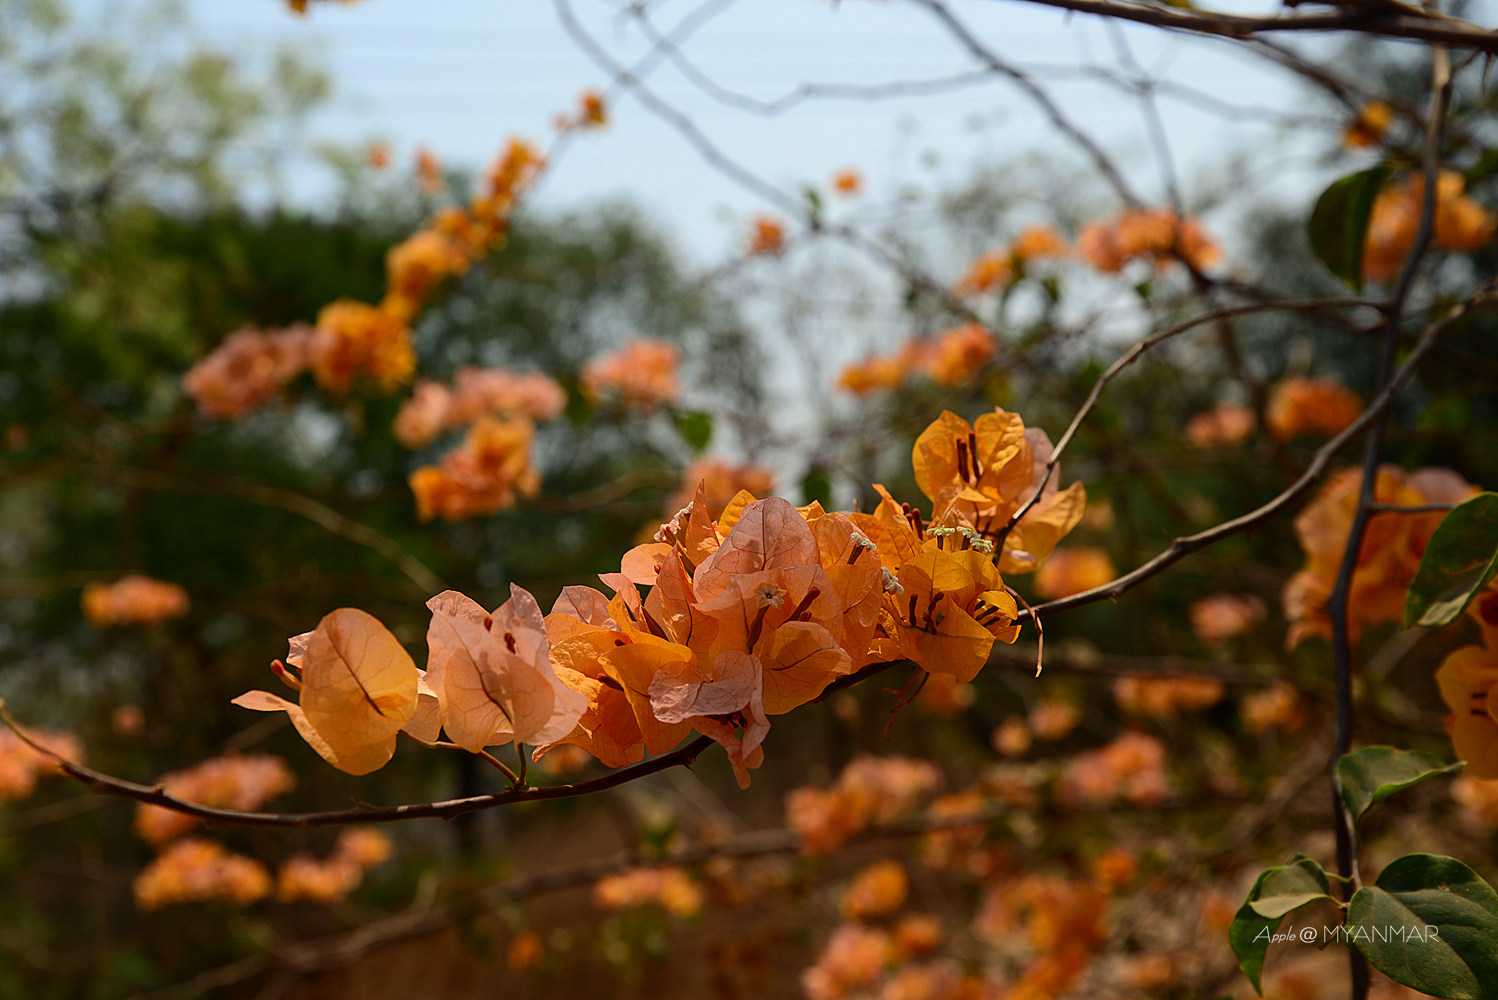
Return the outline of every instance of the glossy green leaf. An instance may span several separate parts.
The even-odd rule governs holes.
[[[704,450],[712,437],[713,423],[710,415],[699,412],[680,412],[675,415],[675,423],[678,431],[689,446],[698,452]]]
[[[1356,291],[1362,287],[1364,243],[1374,200],[1389,171],[1384,165],[1343,177],[1333,183],[1319,198],[1309,221],[1308,234],[1312,249],[1334,274]]]
[[[1355,818],[1360,816],[1373,804],[1397,792],[1436,776],[1460,770],[1464,763],[1447,764],[1431,754],[1385,746],[1370,746],[1347,754],[1338,759],[1337,768],[1344,803]]]
[[[1426,994],[1451,1000],[1498,1000],[1498,893],[1466,864],[1448,857],[1420,854],[1402,857],[1385,867],[1375,885],[1360,888],[1351,901],[1344,933],[1346,943],[1363,954],[1374,967],[1397,982]]]
[[[1241,970],[1262,996],[1261,978],[1263,963],[1269,946],[1285,914],[1316,899],[1330,898],[1330,885],[1326,873],[1317,862],[1300,854],[1291,864],[1268,869],[1260,875],[1229,928],[1229,939]]]
[[[1455,620],[1498,572],[1498,493],[1485,492],[1456,507],[1442,521],[1430,541],[1408,594],[1405,626],[1443,626]]]

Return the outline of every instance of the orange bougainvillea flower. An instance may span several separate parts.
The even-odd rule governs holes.
[[[1018,637],[1017,604],[1004,588],[998,572],[987,553],[974,549],[955,552],[929,550],[900,567],[898,576],[902,592],[885,596],[886,607],[895,617],[903,653],[932,673],[950,674],[960,682],[970,681],[985,664],[995,639],[1012,644]]]
[[[1243,632],[1264,619],[1267,610],[1262,600],[1253,595],[1221,593],[1212,595],[1194,603],[1188,608],[1188,615],[1194,632],[1203,641],[1211,643],[1219,642]]]
[[[1219,248],[1207,237],[1196,220],[1189,217],[1182,221],[1172,208],[1131,209],[1110,220],[1096,222],[1084,227],[1077,240],[1077,253],[1097,269],[1107,273],[1117,273],[1128,261],[1138,258],[1149,259],[1158,269],[1175,260],[1184,260],[1200,271],[1212,267],[1221,256]]]
[[[904,904],[909,891],[909,877],[903,865],[892,859],[884,859],[865,866],[856,873],[842,899],[840,909],[846,919],[869,922],[894,915]]]
[[[1337,381],[1293,376],[1276,384],[1272,389],[1265,416],[1266,428],[1277,440],[1286,441],[1307,434],[1335,435],[1355,421],[1362,414],[1363,404],[1359,396]]]
[[[680,351],[676,346],[665,341],[634,338],[618,350],[590,361],[584,368],[581,375],[582,388],[593,398],[598,399],[610,394],[614,395],[625,405],[652,411],[661,403],[675,403],[679,396],[677,372],[680,361]]]
[[[1252,433],[1257,423],[1254,412],[1246,406],[1225,402],[1210,410],[1195,415],[1188,422],[1185,430],[1187,441],[1194,447],[1202,449],[1233,447],[1239,444]]]
[[[527,419],[519,417],[496,418],[482,417],[474,423],[462,445],[445,455],[440,466],[423,466],[410,475],[409,483],[416,498],[418,519],[425,522],[438,515],[451,522],[484,515],[515,505],[519,496],[532,496],[540,489],[541,475],[531,464],[531,448],[535,426]]]
[[[1416,173],[1386,184],[1375,199],[1365,242],[1363,269],[1367,280],[1378,281],[1391,279],[1398,274],[1417,234],[1424,201],[1424,175]],[[1474,251],[1490,243],[1498,229],[1498,219],[1465,193],[1465,181],[1459,172],[1442,170],[1437,179],[1433,240],[1437,247],[1463,253]]]
[[[1348,126],[1344,133],[1344,143],[1350,147],[1361,148],[1376,145],[1393,122],[1394,118],[1394,111],[1386,102],[1376,100],[1364,104],[1353,123]]]
[[[180,799],[213,807],[250,810],[295,786],[295,777],[281,758],[269,755],[229,755],[210,759],[187,769],[163,775],[157,782],[166,792]],[[141,837],[158,848],[169,841],[192,830],[200,821],[191,815],[144,803],[137,810],[134,827]]]
[[[862,192],[863,183],[861,175],[856,169],[846,168],[835,173],[832,178],[831,184],[833,191],[841,195],[850,197],[858,195]]]
[[[520,372],[513,369],[464,367],[455,374],[453,390],[428,379],[417,380],[411,396],[403,405],[393,425],[393,431],[398,440],[408,448],[423,447],[439,434],[470,423],[484,416],[523,416],[548,421],[560,415],[566,404],[566,394],[555,380],[539,372]]]
[[[759,216],[751,220],[752,230],[747,251],[751,256],[778,255],[785,250],[785,235],[783,223],[779,220],[768,216]]]
[[[1293,685],[1279,680],[1262,691],[1251,693],[1243,699],[1239,707],[1240,716],[1249,732],[1259,734],[1274,728],[1287,732],[1294,732],[1302,726],[1306,718],[1299,693]]]
[[[886,965],[893,957],[892,943],[887,932],[855,923],[847,923],[836,928],[815,963],[801,973],[801,986],[810,1000],[841,1000],[876,985],[883,976]]]
[[[1171,718],[1184,711],[1202,710],[1218,703],[1224,696],[1223,682],[1205,675],[1189,676],[1154,676],[1135,674],[1117,678],[1113,687],[1115,698],[1120,707],[1126,711],[1159,719]]]
[[[1014,280],[1015,276],[1008,251],[991,251],[978,256],[953,289],[960,295],[974,296],[1005,288]]]
[[[468,270],[470,259],[450,237],[438,231],[427,229],[418,232],[389,250],[386,257],[387,283],[387,296],[403,303],[394,310],[408,321],[416,308],[438,284],[450,276],[460,275]]]
[[[752,464],[734,465],[720,458],[705,457],[694,460],[682,474],[682,488],[668,498],[664,509],[673,514],[694,501],[700,483],[708,517],[714,520],[722,515],[729,502],[743,490],[760,498],[771,492],[775,485],[774,474],[768,469]]]
[[[257,711],[287,711],[299,734],[330,764],[350,774],[362,775],[382,767],[393,755],[398,732],[409,727],[417,713],[420,673],[400,643],[378,620],[358,609],[341,608],[324,617],[313,632],[294,637],[286,663],[300,673],[298,677],[278,668],[279,674],[300,692],[300,705],[264,691],[251,691],[233,700],[234,704]]]
[[[1105,550],[1095,546],[1075,546],[1053,551],[1041,564],[1035,575],[1034,588],[1037,595],[1047,599],[1058,599],[1087,591],[1104,585],[1117,578],[1116,568]]]
[[[976,259],[954,288],[957,293],[963,295],[978,295],[1005,288],[1020,276],[1026,265],[1038,259],[1060,257],[1067,253],[1067,245],[1060,235],[1050,226],[1036,225],[1021,232],[1007,247],[985,253]]]
[[[82,612],[88,621],[99,627],[118,625],[150,625],[186,615],[189,605],[188,594],[179,585],[132,573],[112,584],[90,584],[84,588],[81,599]]]
[[[627,869],[599,880],[593,887],[592,898],[595,905],[606,910],[617,910],[652,905],[659,906],[672,916],[683,919],[696,915],[702,908],[704,897],[701,887],[681,868],[669,866]]]
[[[997,351],[997,341],[987,329],[979,324],[972,323],[941,333],[935,339],[927,372],[931,379],[939,385],[954,386],[963,384],[979,373]]]
[[[9,728],[0,728],[0,802],[28,797],[33,793],[38,776],[63,773],[55,760],[40,753]],[[84,760],[83,747],[80,741],[70,733],[23,729],[26,738],[66,760],[80,763]]]
[[[309,348],[309,363],[315,379],[323,388],[336,393],[347,392],[361,375],[373,380],[383,392],[390,392],[414,375],[417,361],[412,346],[412,333],[401,316],[364,303],[344,298],[321,309]]]
[[[232,333],[216,348],[191,368],[183,377],[182,386],[202,413],[221,419],[235,419],[256,409],[307,368],[312,328],[302,323],[285,329],[264,331],[248,325]]]
[[[914,477],[923,493],[933,501],[933,520],[940,521],[953,516],[991,540],[1001,533],[1011,516],[1039,490],[1042,498],[1004,538],[999,567],[1005,572],[1028,572],[1053,550],[1057,542],[1079,522],[1085,512],[1086,494],[1080,482],[1058,492],[1059,467],[1046,476],[1046,466],[1053,449],[1043,430],[1025,428],[1019,415],[1000,410],[981,416],[972,424],[949,412],[945,412],[918,437],[913,450]]]
[[[188,838],[178,841],[148,865],[133,882],[133,891],[139,910],[149,911],[174,903],[225,899],[242,907],[270,895],[272,884],[269,873],[259,861],[231,852],[219,842],[200,838]]]
[[[1445,724],[1457,756],[1467,761],[1465,774],[1471,778],[1490,779],[1498,778],[1498,656],[1487,645],[1469,645],[1456,650],[1449,655],[1435,675],[1444,700],[1451,712]]]
[[[906,370],[896,359],[876,356],[842,369],[835,386],[861,397],[880,391],[898,388],[906,377]]]
[[[1295,531],[1307,558],[1305,567],[1288,581],[1282,593],[1283,612],[1291,624],[1285,643],[1292,649],[1308,636],[1332,636],[1326,608],[1351,531],[1361,480],[1361,469],[1347,469],[1331,475],[1309,505],[1295,518]],[[1370,517],[1353,575],[1348,604],[1350,633],[1355,640],[1365,626],[1403,619],[1407,592],[1431,536],[1445,515],[1440,511],[1420,514],[1377,512]],[[1381,466],[1374,487],[1374,500],[1408,507],[1433,502],[1461,502],[1476,494],[1477,490],[1449,469],[1423,469],[1411,474],[1391,465]]]
[[[428,632],[429,657],[426,680],[442,707],[443,728],[451,740],[471,752],[506,743],[549,744],[570,734],[587,706],[587,698],[558,679],[551,660],[551,650],[543,615],[532,594],[512,584],[510,598],[491,615],[468,597],[449,590],[427,601],[433,615]]]

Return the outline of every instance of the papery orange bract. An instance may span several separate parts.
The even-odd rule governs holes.
[[[1218,593],[1192,603],[1188,609],[1188,614],[1194,633],[1203,641],[1211,643],[1219,642],[1243,632],[1263,620],[1267,612],[1264,602],[1254,595],[1225,593]]]
[[[1014,623],[1018,610],[1014,599],[1004,590],[998,571],[984,554],[971,549],[959,552],[927,551],[899,568],[898,576],[904,592],[885,597],[885,608],[895,615],[903,653],[932,673],[950,674],[960,682],[970,681],[985,664],[995,639],[1014,643],[1020,630]]]
[[[1467,761],[1464,773],[1471,778],[1490,779],[1498,778],[1498,655],[1485,646],[1470,645],[1459,648],[1448,655],[1435,675],[1443,698],[1451,712],[1447,719],[1446,727],[1458,757]]]
[[[401,315],[343,297],[319,311],[315,330],[309,345],[309,365],[319,386],[333,393],[346,393],[361,375],[370,379],[386,394],[411,378],[416,368],[416,358],[412,344],[412,333]]]
[[[1106,550],[1093,546],[1075,546],[1055,550],[1041,564],[1034,577],[1034,588],[1037,595],[1047,599],[1058,599],[1100,587],[1116,579],[1117,571]]]
[[[758,767],[764,756],[757,752],[770,726],[763,706],[763,669],[759,658],[735,649],[720,654],[713,662],[711,671],[705,670],[695,661],[679,661],[667,665],[653,675],[648,691],[652,713],[656,719],[667,724],[689,722],[697,731],[713,738],[724,746],[740,787],[747,788],[749,784],[748,769]],[[744,729],[741,738],[735,731],[740,725]]]
[[[1331,637],[1331,625],[1325,610],[1350,534],[1362,477],[1361,469],[1347,469],[1330,475],[1311,502],[1295,519],[1295,531],[1307,558],[1305,567],[1287,582],[1281,596],[1285,616],[1291,623],[1285,642],[1290,649],[1309,636]],[[1403,619],[1407,592],[1428,542],[1446,512],[1418,513],[1375,512],[1370,518],[1357,560],[1348,601],[1349,627],[1354,641],[1365,626]],[[1449,469],[1423,469],[1411,474],[1387,464],[1380,467],[1372,496],[1377,502],[1409,506],[1433,502],[1461,502],[1478,491]]]
[[[186,615],[189,603],[187,592],[179,585],[132,573],[111,584],[90,584],[83,589],[81,604],[85,618],[97,627],[117,625],[150,625]]]
[[[696,914],[702,909],[703,893],[697,883],[681,868],[669,866],[650,868],[633,868],[607,876],[595,883],[592,892],[593,903],[603,909],[614,910],[651,905],[659,906],[674,917],[687,918]]]
[[[1215,678],[1204,675],[1155,676],[1134,674],[1118,678],[1113,685],[1114,696],[1119,706],[1127,712],[1146,715],[1158,719],[1171,718],[1184,711],[1199,711],[1220,702],[1224,695],[1224,684]]]
[[[1343,385],[1332,380],[1297,377],[1285,378],[1273,387],[1265,414],[1266,429],[1278,440],[1285,441],[1307,434],[1335,435],[1356,420],[1363,411],[1362,400]]]
[[[148,865],[135,879],[132,886],[137,905],[142,911],[150,911],[172,903],[198,902],[223,898],[243,907],[269,895],[272,885],[270,875],[258,861],[233,853],[216,841],[199,838],[187,838],[176,842]]]
[[[1204,270],[1214,265],[1220,257],[1220,250],[1206,236],[1195,219],[1188,217],[1183,221],[1172,208],[1129,209],[1113,219],[1091,223],[1082,230],[1077,239],[1077,252],[1097,269],[1107,273],[1117,273],[1130,259],[1148,258],[1158,269],[1175,260],[1185,260],[1198,270]]]
[[[296,779],[281,758],[264,754],[248,755],[229,754],[207,760],[190,768],[161,776],[156,782],[163,790],[177,798],[202,805],[240,810],[253,810],[272,798],[294,787]],[[196,827],[200,820],[188,814],[143,803],[137,809],[134,824],[137,834],[157,848]]]
[[[8,728],[0,728],[0,802],[10,799],[22,799],[32,795],[38,776],[62,773],[55,761],[35,750]],[[32,741],[71,762],[82,763],[84,758],[82,743],[72,733],[24,729],[24,733]]]
[[[581,375],[582,388],[595,400],[613,394],[625,405],[651,412],[662,403],[675,403],[679,396],[677,372],[680,361],[680,351],[675,345],[659,340],[636,338],[628,341],[618,350],[594,359],[584,366]]]
[[[893,915],[903,906],[909,891],[909,877],[903,865],[891,859],[884,859],[865,866],[855,874],[840,904],[841,913],[846,919],[871,922]]]
[[[419,673],[407,652],[381,622],[359,609],[341,608],[324,617],[308,637],[300,657],[288,656],[291,665],[300,667],[301,685],[299,705],[262,691],[251,691],[233,700],[236,705],[258,711],[287,711],[300,735],[334,767],[358,776],[380,768],[393,756],[397,733],[409,724],[418,707]]]
[[[1398,274],[1417,234],[1424,200],[1424,175],[1413,173],[1385,185],[1375,199],[1366,237],[1363,264],[1365,278],[1374,281],[1389,280]],[[1457,171],[1441,171],[1437,178],[1433,240],[1436,247],[1461,252],[1471,252],[1486,246],[1498,231],[1498,219],[1465,193],[1465,180]]]
[[[1185,431],[1187,440],[1193,447],[1205,449],[1234,447],[1247,438],[1253,431],[1257,423],[1254,412],[1246,406],[1232,403],[1222,403],[1210,410],[1195,415],[1187,423]]]
[[[512,583],[510,598],[490,615],[464,595],[448,590],[427,602],[433,616],[428,631],[429,656],[427,678],[443,707],[443,727],[451,740],[471,752],[510,742],[548,744],[570,734],[587,706],[586,696],[561,682],[553,668],[545,621],[532,595]]]
[[[248,325],[230,334],[211,352],[195,364],[182,378],[183,389],[196,403],[200,412],[221,419],[236,419],[257,408],[306,369],[313,328],[303,323],[283,329],[266,331]]]

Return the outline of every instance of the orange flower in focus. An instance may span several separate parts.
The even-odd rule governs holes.
[[[781,254],[785,247],[785,237],[783,224],[777,219],[766,216],[758,216],[752,220],[752,230],[747,253],[752,256]]]
[[[189,602],[187,592],[178,585],[139,575],[131,574],[112,584],[90,584],[84,588],[81,599],[82,611],[87,620],[100,628],[115,625],[151,625],[187,614]]]
[[[1215,265],[1221,255],[1219,248],[1207,238],[1197,221],[1188,217],[1183,222],[1172,208],[1130,209],[1113,219],[1088,224],[1078,236],[1077,249],[1081,256],[1099,270],[1108,273],[1118,273],[1129,260],[1146,257],[1159,269],[1173,260],[1184,260],[1200,271]]]
[[[1267,430],[1278,440],[1285,441],[1307,434],[1335,435],[1355,421],[1363,412],[1363,403],[1359,396],[1336,381],[1292,376],[1276,384],[1272,390],[1265,416]]]
[[[856,169],[848,168],[838,171],[833,175],[831,184],[834,191],[838,194],[851,197],[860,194],[862,190],[862,179],[860,174]]]
[[[158,781],[159,786],[175,797],[206,806],[252,811],[272,798],[295,787],[295,778],[281,758],[269,755],[246,755],[230,754],[210,759],[187,769],[163,775]],[[191,815],[143,803],[137,809],[134,826],[140,836],[157,848],[193,829],[200,821]]]
[[[199,838],[189,838],[179,841],[149,864],[133,882],[133,891],[139,910],[150,911],[172,903],[205,901],[222,898],[244,907],[266,896],[271,892],[271,878],[263,865],[253,859],[233,853],[216,841]]]
[[[1247,695],[1240,704],[1239,711],[1246,728],[1254,734],[1260,734],[1276,727],[1286,732],[1294,732],[1305,722],[1305,715],[1297,690],[1287,682],[1279,681],[1262,691]]]
[[[1186,676],[1164,677],[1135,674],[1117,678],[1113,688],[1116,701],[1125,711],[1161,719],[1173,717],[1183,711],[1193,711],[1208,708],[1222,699],[1225,687],[1219,680],[1206,676]]]
[[[1424,174],[1410,174],[1393,183],[1386,184],[1375,199],[1365,242],[1363,267],[1365,277],[1372,281],[1388,280],[1398,274],[1417,234],[1424,198]],[[1442,171],[1437,178],[1433,241],[1436,247],[1463,253],[1477,250],[1489,244],[1498,228],[1498,219],[1465,193],[1465,182],[1460,172]]]
[[[656,868],[635,868],[602,878],[594,885],[592,894],[593,902],[602,909],[615,910],[656,904],[673,916],[679,918],[691,917],[700,911],[703,903],[703,895],[699,886],[680,868],[663,866]]]
[[[518,496],[533,496],[540,488],[540,474],[531,464],[531,448],[535,427],[528,419],[484,417],[475,422],[461,446],[445,455],[440,466],[423,466],[412,473],[408,480],[417,501],[418,519],[425,523],[438,515],[450,522],[486,515],[514,505]]]
[[[323,307],[319,314],[309,351],[309,362],[315,379],[322,388],[335,393],[347,392],[359,375],[363,374],[376,382],[383,392],[391,392],[398,385],[409,380],[417,368],[411,331],[400,317],[377,307],[344,298]]]
[[[303,323],[281,330],[263,331],[249,325],[232,333],[216,348],[192,367],[183,377],[182,387],[203,413],[222,419],[235,419],[257,408],[307,367],[309,346],[313,330]]]
[[[1193,416],[1186,425],[1186,438],[1193,447],[1204,449],[1237,446],[1253,432],[1257,422],[1254,412],[1241,404],[1224,403],[1210,410]]]
[[[904,866],[895,860],[885,859],[866,866],[855,875],[841,902],[841,912],[846,919],[870,922],[891,916],[903,906],[909,891],[909,879]]]
[[[932,380],[941,386],[960,386],[975,376],[996,353],[997,343],[991,333],[979,324],[971,323],[942,333],[935,338],[931,358],[927,372]]]
[[[1219,642],[1241,633],[1264,619],[1266,612],[1265,603],[1254,595],[1218,593],[1193,603],[1187,610],[1194,633],[1205,642],[1212,643]]]
[[[581,375],[582,388],[591,398],[598,399],[609,393],[616,395],[623,404],[651,412],[660,403],[675,403],[679,396],[677,373],[681,353],[675,345],[659,340],[636,338],[629,341],[618,350],[594,359],[585,366]]]
[[[38,776],[63,773],[55,761],[39,753],[8,728],[2,728],[0,732],[0,802],[10,799],[22,799],[32,795]],[[82,762],[84,758],[82,744],[71,733],[25,730],[26,735],[37,744],[72,762]]]
[[[1116,568],[1105,550],[1091,545],[1055,549],[1041,564],[1034,577],[1034,591],[1045,599],[1056,599],[1073,595],[1107,584],[1117,577]]]
[[[766,497],[774,490],[774,474],[768,469],[750,464],[733,465],[720,458],[699,458],[691,463],[682,475],[682,487],[668,498],[664,507],[669,517],[693,502],[699,484],[703,483],[708,515],[714,522],[722,515],[727,504],[741,491],[746,491],[758,498]]]
[[[1357,118],[1344,132],[1344,144],[1351,147],[1361,148],[1376,145],[1395,119],[1393,109],[1384,102],[1376,100],[1367,103],[1359,111]]]
[[[1308,506],[1294,519],[1296,534],[1307,557],[1306,566],[1287,582],[1281,596],[1284,615],[1291,623],[1285,644],[1292,649],[1308,636],[1332,636],[1326,608],[1350,534],[1361,481],[1360,469],[1347,469],[1331,475]],[[1431,536],[1446,514],[1443,510],[1424,514],[1377,512],[1371,516],[1357,560],[1348,601],[1350,633],[1355,641],[1364,626],[1403,620],[1407,592]],[[1381,466],[1374,488],[1375,501],[1408,507],[1433,502],[1461,502],[1477,494],[1477,490],[1451,470],[1429,468],[1408,474],[1394,465]]]

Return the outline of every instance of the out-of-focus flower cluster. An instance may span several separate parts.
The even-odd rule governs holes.
[[[683,474],[681,488],[670,496],[665,505],[666,515],[671,516],[694,501],[699,483],[703,485],[703,494],[709,515],[714,518],[720,517],[731,500],[742,491],[758,496],[766,496],[773,492],[775,484],[774,474],[768,469],[751,464],[734,465],[720,458],[704,457],[691,462]]]
[[[1037,595],[1047,599],[1059,599],[1102,586],[1116,579],[1117,571],[1109,555],[1104,549],[1094,546],[1072,546],[1057,549],[1044,559],[1035,574],[1033,586]]]
[[[581,386],[594,401],[614,397],[621,405],[651,412],[661,405],[677,403],[680,393],[677,375],[681,356],[679,348],[669,342],[644,338],[636,338],[628,341],[619,349],[596,358],[586,365],[581,374]]]
[[[0,728],[0,801],[27,798],[34,792],[38,777],[62,773],[55,761],[31,748],[14,732],[7,728]],[[24,729],[28,738],[60,757],[81,764],[84,760],[82,743],[72,733]]]
[[[829,854],[871,824],[889,823],[910,813],[939,786],[941,773],[929,762],[895,756],[879,758],[861,754],[845,767],[834,784],[828,789],[799,788],[788,794],[786,800],[786,824],[801,836],[804,850],[810,854]]]
[[[1164,768],[1166,757],[1165,748],[1155,737],[1130,729],[1099,749],[1078,754],[1067,767],[1060,791],[1061,800],[1070,805],[1104,806],[1121,799],[1138,806],[1159,805],[1168,795],[1168,784]]]
[[[1285,645],[1292,649],[1309,636],[1331,637],[1331,625],[1326,609],[1352,527],[1362,475],[1361,469],[1346,469],[1331,475],[1308,506],[1294,519],[1296,533],[1306,557],[1306,566],[1288,581],[1282,593],[1283,612],[1290,623]],[[1422,513],[1373,512],[1357,557],[1348,602],[1349,627],[1355,640],[1365,626],[1403,620],[1407,592],[1431,536],[1446,514],[1442,511]],[[1379,469],[1374,490],[1376,502],[1405,506],[1468,500],[1478,490],[1449,469],[1428,468],[1409,473],[1388,463]]]
[[[248,755],[230,754],[213,758],[187,769],[163,775],[158,781],[163,790],[175,797],[201,805],[240,810],[253,810],[272,798],[295,787],[295,777],[280,757],[261,754]],[[142,804],[136,809],[135,830],[145,840],[158,848],[195,828],[201,820],[188,814],[149,804]]]
[[[747,249],[747,253],[752,256],[773,256],[782,253],[785,248],[785,235],[783,223],[778,219],[768,216],[758,216],[751,220],[751,231]]]
[[[464,367],[455,374],[452,388],[430,379],[417,380],[411,396],[403,405],[393,425],[394,436],[405,447],[413,449],[423,447],[439,435],[467,425],[484,416],[517,416],[549,421],[559,416],[566,406],[566,394],[554,379],[539,372],[522,372],[503,367],[489,368]]]
[[[701,887],[682,868],[671,866],[660,866],[629,869],[600,879],[593,887],[592,897],[594,904],[607,911],[648,906],[658,906],[673,917],[688,918],[700,912],[704,899]]]
[[[1264,689],[1245,696],[1239,704],[1239,713],[1247,730],[1255,734],[1260,734],[1276,729],[1286,732],[1294,732],[1304,724],[1306,715],[1300,694],[1294,686],[1284,681],[1278,681]]]
[[[976,259],[954,288],[959,295],[980,295],[1005,289],[1024,273],[1028,265],[1037,260],[1063,257],[1069,252],[1065,241],[1051,226],[1037,225],[1025,230],[1005,247],[985,253]]]
[[[203,838],[185,838],[176,841],[145,868],[132,883],[137,906],[145,912],[170,904],[224,899],[241,906],[249,905],[271,894],[272,879],[264,864],[231,851],[220,842]]]
[[[133,573],[111,584],[90,584],[82,591],[81,606],[85,618],[95,626],[132,625],[147,626],[186,615],[189,605],[188,594],[178,585]]]
[[[608,123],[607,107],[604,95],[594,90],[585,90],[579,94],[576,111],[569,115],[557,115],[553,121],[554,128],[560,133],[572,131],[602,128]]]
[[[837,380],[836,386],[860,396],[897,388],[911,377],[924,377],[942,386],[956,386],[965,383],[982,371],[997,351],[997,341],[987,329],[975,322],[947,330],[932,337],[916,337],[908,340],[895,355],[873,357],[844,369]]]
[[[1231,448],[1243,442],[1253,431],[1257,423],[1254,411],[1240,404],[1222,403],[1210,410],[1194,415],[1187,423],[1185,430],[1186,439],[1194,447],[1202,449]]]
[[[1182,219],[1173,208],[1129,209],[1112,219],[1098,221],[1085,226],[1077,237],[1076,252],[1095,268],[1106,273],[1117,273],[1132,259],[1147,259],[1158,269],[1174,261],[1183,260],[1199,271],[1209,269],[1220,259],[1221,253],[1193,217]]]
[[[533,466],[531,447],[534,436],[534,424],[525,417],[484,417],[475,420],[460,446],[447,453],[438,466],[422,466],[411,473],[408,482],[416,498],[418,520],[425,522],[439,516],[450,522],[488,514],[514,505],[519,497],[534,495],[540,489],[541,473]]]
[[[1344,131],[1344,142],[1348,147],[1365,148],[1378,144],[1387,130],[1394,120],[1394,110],[1384,101],[1374,100],[1363,105],[1359,110],[1357,117]]]
[[[1218,643],[1244,632],[1264,619],[1267,612],[1266,604],[1259,598],[1250,594],[1217,593],[1190,604],[1188,614],[1194,633],[1206,643]]]
[[[1367,280],[1379,281],[1391,279],[1398,274],[1417,234],[1424,201],[1425,176],[1421,173],[1411,173],[1384,185],[1375,199],[1365,240],[1363,270]],[[1465,180],[1460,172],[1442,170],[1437,177],[1433,240],[1435,246],[1460,253],[1474,252],[1490,243],[1498,229],[1498,218],[1465,193]]]
[[[1135,674],[1118,678],[1112,687],[1118,706],[1126,712],[1158,719],[1172,718],[1184,712],[1200,711],[1218,703],[1224,695],[1224,687],[1221,681],[1205,675],[1155,676]]]
[[[1266,428],[1275,439],[1285,441],[1311,434],[1331,436],[1341,432],[1361,415],[1363,408],[1362,399],[1337,381],[1295,376],[1278,382],[1271,392],[1265,415]]]
[[[276,897],[283,902],[302,900],[328,905],[341,902],[360,885],[366,872],[389,859],[393,852],[391,842],[383,833],[368,827],[352,827],[340,832],[333,852],[328,858],[320,860],[309,854],[298,854],[281,865],[276,876]]]

